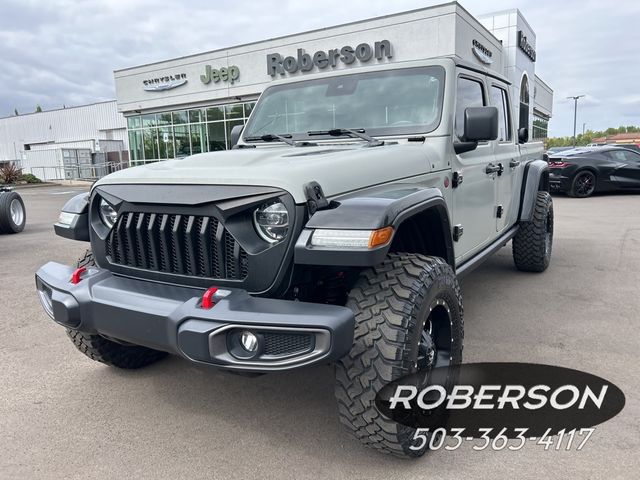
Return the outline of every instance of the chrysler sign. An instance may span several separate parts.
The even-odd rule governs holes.
[[[152,92],[157,91],[163,91],[172,89],[178,87],[187,83],[186,74],[182,73],[170,75],[154,78],[147,79],[143,80],[143,90]]]
[[[373,45],[366,43],[359,44],[355,47],[348,45],[326,51],[319,50],[312,54],[305,52],[302,48],[298,48],[296,56],[288,56],[284,57],[278,53],[267,53],[267,73],[272,77],[279,75],[292,74],[296,72],[308,72],[315,68],[319,69],[334,68],[340,63],[350,65],[357,61],[365,63],[373,59],[380,60],[392,58],[392,46],[388,40],[376,41]]]
[[[472,50],[475,56],[483,63],[488,65],[493,62],[492,56],[492,52],[478,41],[474,39],[472,43]]]

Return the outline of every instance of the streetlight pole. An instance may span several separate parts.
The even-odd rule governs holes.
[[[574,101],[574,119],[573,140],[573,145],[575,148],[576,144],[576,130],[577,124],[576,126],[577,118],[577,107],[578,99],[583,97],[586,95],[579,95],[577,96],[570,96],[566,98],[569,99],[573,99]]]

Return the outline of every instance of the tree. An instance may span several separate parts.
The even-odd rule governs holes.
[[[578,134],[576,138],[576,146],[584,146],[593,142],[594,139],[615,135],[619,133],[635,133],[640,132],[640,127],[634,126],[622,126],[618,128],[611,127],[603,131],[594,131],[589,129],[583,134]],[[566,146],[573,146],[573,137],[550,137],[546,141],[547,148]]]
[[[35,112],[37,113],[42,112],[42,109],[40,105],[38,104],[36,107],[36,108]]]

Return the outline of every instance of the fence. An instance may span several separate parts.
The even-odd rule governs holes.
[[[130,166],[125,162],[106,162],[95,164],[85,164],[58,166],[31,166],[23,170],[23,173],[31,173],[37,177],[45,181],[56,180],[83,180],[94,181],[110,173],[124,169]]]

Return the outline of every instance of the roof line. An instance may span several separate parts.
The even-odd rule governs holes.
[[[99,101],[87,104],[71,106],[58,108],[47,110],[43,110],[40,112],[35,112],[21,113],[18,115],[9,115],[4,117],[0,117],[0,120],[21,117],[38,114],[53,112],[64,110],[68,110],[92,106],[102,104],[108,103],[117,102],[117,100],[111,100]]]

